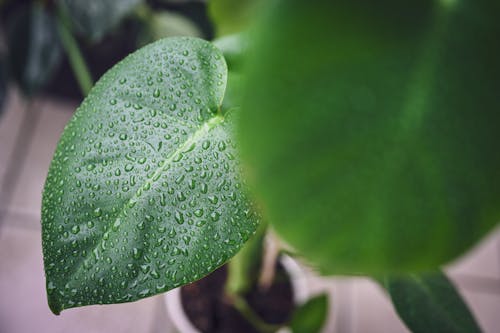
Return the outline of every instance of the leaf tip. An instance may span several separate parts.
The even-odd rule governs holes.
[[[54,297],[48,296],[48,304],[51,311],[54,315],[59,316],[63,308],[60,303],[56,300],[55,301]]]

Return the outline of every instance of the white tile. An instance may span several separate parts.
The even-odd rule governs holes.
[[[31,332],[39,332],[64,333],[69,332],[80,333],[137,332],[150,332],[154,327],[158,327],[158,315],[155,311],[160,300],[156,297],[145,299],[137,302],[124,304],[99,306],[91,306],[66,310],[62,312],[60,316],[53,315],[49,310],[46,299],[41,247],[41,237],[39,232],[15,227],[10,224],[5,224],[2,229],[0,237],[0,296],[0,332],[18,333]],[[161,319],[168,318],[166,314]]]
[[[24,164],[22,167],[22,173],[13,195],[9,210],[19,211],[38,216],[40,214],[42,190],[50,163],[52,159],[54,151],[64,127],[71,117],[73,112],[76,108],[76,104],[50,101],[46,100],[41,100],[36,102],[40,109],[40,117],[38,125],[35,132],[34,137]]]
[[[353,278],[353,301],[352,299],[353,322],[352,333],[363,333],[367,332],[374,333],[405,333],[409,331],[401,321],[388,297],[379,285],[371,280],[363,278]]]
[[[326,323],[323,331],[324,333],[335,332],[339,332],[348,333],[352,332],[353,324],[353,320],[352,311],[353,303],[352,293],[353,291],[351,279],[345,278],[331,278],[328,283],[332,286],[328,289],[330,292],[330,300],[329,317]]]
[[[7,102],[4,106],[4,110],[0,116],[0,189],[2,188],[3,176],[6,170],[7,165],[9,161],[16,137],[24,112],[23,102],[20,96],[14,89],[10,89],[7,96]]]
[[[461,290],[461,294],[475,316],[484,333],[498,333],[500,330],[500,294],[492,294],[472,292],[465,290]]]

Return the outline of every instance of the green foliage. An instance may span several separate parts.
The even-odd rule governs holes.
[[[328,299],[326,294],[320,294],[320,295],[313,297],[296,309],[292,315],[292,318],[289,325],[293,333],[315,333],[320,331],[325,322],[328,312]]]
[[[58,0],[59,4],[63,6],[67,11],[73,25],[78,32],[94,41],[100,40],[107,32],[113,28],[143,0]]]
[[[152,13],[145,18],[138,37],[138,45],[142,46],[160,39],[169,37],[182,36],[201,37],[201,32],[195,24],[187,18],[178,14],[166,11]]]
[[[220,38],[213,41],[214,45],[221,50],[226,60],[228,67],[228,83],[222,107],[223,110],[239,107],[242,93],[242,71],[244,58],[243,55],[247,48],[247,42],[246,35],[242,34],[237,34]]]
[[[228,260],[254,232],[258,223],[258,217],[247,197],[244,184],[239,175],[238,156],[232,134],[232,115],[219,113],[226,85],[227,68],[220,51],[209,43],[198,39],[181,37],[162,40],[141,49],[117,64],[99,80],[67,126],[58,145],[45,185],[42,208],[42,235],[49,304],[55,314],[64,309],[83,305],[127,302],[160,293],[201,278]]]
[[[244,54],[248,48],[248,39],[247,34],[241,33],[222,37],[217,39],[213,41],[213,44],[220,49],[224,56],[228,65],[229,71],[236,71],[240,72],[242,70],[244,59]]]
[[[500,221],[500,155],[498,151],[500,114],[498,92],[500,72],[499,19],[500,2],[487,0],[469,1],[318,1],[313,5],[303,1],[277,1],[265,15],[253,40],[244,74],[248,74],[238,132],[248,175],[270,221],[281,236],[307,258],[328,273],[374,274],[379,272],[424,270],[437,267],[462,253]]]
[[[243,296],[249,292],[252,288],[256,287],[259,279],[259,272],[261,271],[265,239],[267,228],[267,223],[261,222],[256,232],[240,250],[230,261],[227,266],[228,268],[228,276],[225,285],[225,290],[227,295],[232,295]]]
[[[9,52],[9,70],[11,75],[18,83],[23,92],[28,95],[34,94],[40,89],[50,80],[61,59],[61,47],[54,18],[38,3],[34,3],[27,6],[22,6],[14,13],[9,18],[7,24],[7,44]]]
[[[469,333],[482,332],[466,305],[450,280],[441,272],[418,275],[411,275],[402,277],[388,278],[385,281],[385,287],[389,292],[398,314],[412,332],[417,333]]]
[[[248,25],[254,15],[259,2],[259,0],[240,0],[236,1],[232,0],[210,0],[208,3],[208,10],[213,22],[215,26],[217,36],[223,36],[231,34],[238,33]]]
[[[194,38],[170,38],[144,47],[112,68],[94,87],[64,131],[48,174],[43,196],[42,235],[49,304],[54,313],[80,305],[128,302],[163,292],[201,278],[231,258],[256,230],[259,220],[240,176],[239,154],[234,137],[234,122],[238,123],[239,142],[246,161],[246,173],[273,228],[302,255],[326,273],[369,274],[418,271],[435,268],[466,250],[500,220],[500,156],[498,149],[500,50],[497,41],[500,31],[495,15],[500,9],[500,3],[491,0],[359,1],[317,1],[314,5],[298,0],[279,0],[268,3],[253,35],[232,35],[210,43]],[[481,332],[452,283],[441,273],[390,277],[384,282],[401,317],[413,332]],[[9,44],[29,59],[18,57],[17,76],[30,84],[26,91],[36,91],[51,74],[59,47],[49,48],[45,31],[54,31],[51,17],[38,5],[12,20]],[[59,0],[79,31],[94,40],[98,40],[141,0],[111,1]],[[210,1],[210,10],[220,36],[246,27],[257,1],[228,2]],[[165,36],[198,33],[193,26],[168,13],[153,13],[143,6],[147,24],[140,37],[143,43]],[[227,290],[235,295],[247,290],[250,274],[260,262],[263,233],[234,260]],[[290,326],[294,332],[319,332],[328,311],[327,297],[322,295],[308,301],[293,314]],[[234,306],[248,312],[244,300],[235,296]],[[29,72],[31,62],[45,74]],[[18,41],[17,34],[30,37]],[[234,118],[241,103],[243,111]],[[263,323],[263,330],[275,329]],[[260,322],[251,310],[249,316]]]

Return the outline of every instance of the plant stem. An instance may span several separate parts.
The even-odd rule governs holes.
[[[259,332],[264,333],[273,333],[280,329],[282,325],[271,324],[264,322],[253,310],[243,297],[239,296],[234,296],[231,300],[234,307],[244,316],[246,320],[254,326]]]
[[[258,276],[257,272],[261,271],[264,247],[264,241],[268,224],[261,222],[256,232],[247,242],[239,252],[228,262],[228,275],[225,287],[226,296],[241,296],[250,290],[250,288],[257,284]]]
[[[266,235],[266,241],[264,245],[263,257],[260,272],[258,283],[260,290],[268,290],[274,280],[276,272],[276,267],[277,263],[280,253],[280,247],[279,242],[277,238],[270,229]]]
[[[253,287],[257,287],[260,274],[257,274],[262,270],[265,246],[264,243],[266,237],[267,223],[261,222],[255,234],[244,246],[240,251],[228,264],[228,275],[225,287],[225,293],[227,298],[231,303],[235,309],[239,311],[243,317],[259,331],[262,333],[269,333],[277,331],[282,326],[278,325],[268,324],[259,317],[245,300],[244,295]]]
[[[87,96],[93,85],[93,81],[89,70],[86,64],[77,42],[72,33],[69,27],[69,19],[67,14],[63,5],[58,5],[57,25],[61,41],[66,52],[72,69],[77,81],[83,96]]]

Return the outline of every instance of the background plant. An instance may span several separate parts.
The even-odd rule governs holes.
[[[268,4],[247,38],[248,46],[242,57],[245,66],[231,65],[234,53],[228,52],[229,72],[218,48],[196,39],[169,39],[147,46],[118,64],[99,81],[64,132],[50,170],[44,194],[43,237],[49,301],[54,311],[92,303],[114,303],[137,299],[196,280],[224,262],[238,250],[254,230],[260,218],[246,192],[244,179],[248,179],[267,220],[286,241],[322,272],[372,275],[387,288],[402,319],[415,332],[471,332],[480,330],[451,283],[436,269],[468,248],[498,222],[499,155],[495,152],[498,73],[496,38],[500,29],[493,15],[499,7],[494,1],[451,1],[361,3],[319,1],[314,7],[299,1],[278,1]],[[241,146],[246,177],[240,177],[239,142]],[[229,102],[223,102],[227,79]]]

